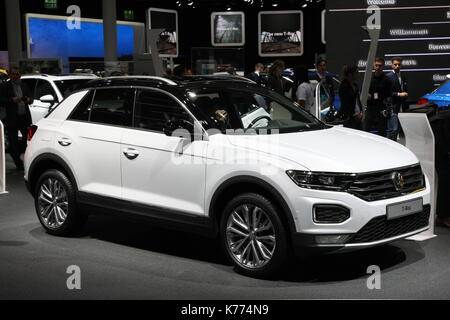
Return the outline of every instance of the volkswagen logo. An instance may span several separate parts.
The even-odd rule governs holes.
[[[404,188],[405,184],[404,178],[403,175],[398,172],[394,172],[391,177],[392,180],[396,191],[400,191]]]

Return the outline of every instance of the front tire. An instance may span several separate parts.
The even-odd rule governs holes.
[[[40,176],[36,185],[35,192],[35,206],[38,218],[42,225],[49,234],[57,236],[70,236],[80,231],[86,220],[86,216],[82,215],[77,208],[76,195],[73,185],[69,178],[61,171],[53,169],[46,172]]]
[[[221,242],[228,259],[233,263],[238,272],[252,277],[261,278],[269,278],[275,276],[281,269],[287,260],[287,256],[288,249],[286,231],[280,218],[278,211],[271,201],[258,194],[250,193],[237,196],[228,203],[222,215],[220,224]]]

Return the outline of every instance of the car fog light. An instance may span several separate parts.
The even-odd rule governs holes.
[[[326,235],[324,236],[316,236],[316,243],[319,244],[343,244],[352,236],[348,235]]]

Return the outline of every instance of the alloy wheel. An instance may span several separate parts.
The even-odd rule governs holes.
[[[63,225],[67,218],[69,207],[67,192],[62,184],[57,179],[49,178],[42,183],[39,190],[38,204],[40,217],[45,226],[51,229],[58,229]]]
[[[242,266],[249,269],[257,269],[262,267],[269,263],[274,253],[276,246],[276,236],[274,227],[272,222],[268,215],[260,207],[250,204],[243,204],[236,208],[229,216],[226,227],[226,238],[229,251],[234,259]]]

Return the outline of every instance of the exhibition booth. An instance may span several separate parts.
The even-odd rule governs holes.
[[[0,221],[0,254],[9,262],[0,266],[6,288],[0,296],[73,298],[74,291],[87,298],[113,297],[162,299],[295,299],[428,298],[449,298],[447,270],[449,234],[444,222],[450,209],[450,107],[449,94],[436,92],[449,82],[450,5],[444,0],[433,0],[426,4],[419,0],[317,0],[285,1],[239,0],[213,2],[205,0],[143,1],[102,0],[96,8],[88,0],[66,6],[65,0],[19,5],[11,0],[0,0],[8,12],[0,13],[0,59],[1,79],[0,126]],[[18,139],[30,148],[18,161],[9,154],[5,121],[25,114],[21,108],[29,108],[32,124],[27,136]],[[379,118],[388,122],[401,95],[398,138],[390,142],[382,132],[387,128],[367,129],[368,108],[380,100]],[[398,78],[401,92],[395,93],[390,79],[388,99],[379,99],[384,88],[375,86],[374,65],[383,59],[379,78],[394,71],[393,58],[403,63]],[[355,67],[350,117],[344,118],[342,93],[343,67]],[[59,274],[77,274],[77,267],[87,279],[82,291],[72,278],[60,284]],[[306,84],[310,111],[296,95],[301,84]],[[18,67],[20,81],[5,77],[7,67]],[[349,129],[349,120],[361,115],[361,130]],[[24,278],[26,264],[35,267],[36,274]],[[320,73],[319,62],[325,62],[325,71]],[[257,81],[249,80],[256,67]],[[298,70],[307,72],[303,81]],[[279,62],[285,69],[274,68]]]

